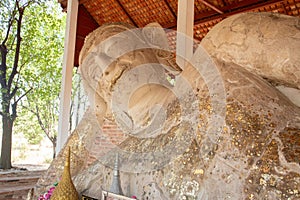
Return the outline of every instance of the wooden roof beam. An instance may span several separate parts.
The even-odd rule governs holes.
[[[225,13],[213,5],[204,0],[200,0],[200,2],[201,2],[212,9],[221,14]]]
[[[195,15],[195,24],[203,23],[206,22],[220,18],[225,18],[232,15],[240,13],[249,11],[263,7],[270,5],[277,4],[285,1],[283,0],[269,0],[271,1],[257,3],[257,0],[245,0],[241,2],[240,3],[222,7],[222,9],[224,13],[222,14],[216,14],[215,11],[209,11]],[[176,29],[176,23],[171,23],[165,28]]]
[[[287,11],[285,7],[284,3],[281,3],[281,7],[283,8],[284,14],[287,14]]]
[[[79,4],[83,4],[91,0],[79,0]]]
[[[230,8],[225,9],[227,10],[231,10],[231,12],[210,16],[206,18],[202,18],[198,16],[195,16],[195,24],[203,23],[206,22],[220,18],[222,18],[222,19],[236,14],[253,10],[276,4],[283,2],[285,0],[272,0],[267,2],[263,2],[256,4],[254,4],[252,3],[257,1],[255,0],[247,1],[249,0],[245,1],[250,3],[249,4],[248,6],[238,8],[234,7],[230,9]]]
[[[175,19],[176,21],[177,19],[177,15],[176,14],[171,7],[167,0],[164,0],[165,3],[168,8],[172,14]]]
[[[129,19],[133,24],[134,26],[138,27],[138,26],[131,16],[129,14],[122,4],[119,0],[116,0],[116,1],[121,8]]]

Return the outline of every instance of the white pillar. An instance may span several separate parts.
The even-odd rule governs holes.
[[[69,124],[70,110],[71,97],[72,81],[72,76],[74,64],[74,59],[75,45],[76,35],[77,21],[78,7],[79,3],[78,0],[68,0],[67,9],[67,19],[65,35],[64,52],[63,63],[62,74],[62,78],[60,98],[60,112],[58,126],[58,132],[56,148],[56,153],[57,155],[65,143],[68,137]]]
[[[183,69],[186,65],[187,64],[186,60],[188,60],[192,57],[193,53],[193,38],[194,16],[194,0],[179,0],[178,3],[177,27],[177,31],[176,52],[176,63]]]

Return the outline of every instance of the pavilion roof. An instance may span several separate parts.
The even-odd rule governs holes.
[[[103,24],[114,22],[126,22],[137,27],[143,27],[149,23],[154,22],[161,23],[162,27],[175,30],[177,23],[177,7],[178,0],[79,0],[79,5],[77,27],[74,65],[78,67],[78,61],[79,53],[83,45],[85,37],[91,32]],[[194,31],[194,38],[200,41],[208,32],[213,26],[227,17],[238,13],[247,12],[273,12],[285,14],[293,16],[300,16],[300,0],[195,0]],[[175,31],[169,33],[169,38],[171,46],[175,46],[175,38],[176,36]],[[66,10],[67,4],[67,0],[58,0],[64,10]]]

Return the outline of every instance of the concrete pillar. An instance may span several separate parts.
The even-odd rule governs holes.
[[[68,0],[67,11],[67,19],[65,36],[64,51],[63,63],[62,74],[62,78],[60,98],[60,112],[58,126],[58,133],[57,140],[56,153],[58,154],[61,149],[65,143],[68,137],[69,128],[70,106],[71,100],[72,78],[74,63],[75,42],[76,38],[77,19],[78,9],[79,4],[78,0]]]
[[[186,64],[186,59],[188,60],[192,57],[193,53],[193,38],[194,16],[194,0],[179,0],[178,2],[178,6],[177,27],[177,31],[176,52],[176,63],[183,69],[187,63]]]

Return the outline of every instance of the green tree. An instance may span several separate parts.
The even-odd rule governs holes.
[[[55,155],[58,117],[59,111],[59,98],[61,75],[61,61],[63,53],[63,44],[65,24],[65,16],[63,16],[58,3],[52,1],[47,3],[31,9],[29,9],[28,16],[38,15],[39,16],[38,20],[32,16],[28,22],[31,24],[29,32],[34,33],[35,42],[33,46],[32,42],[28,45],[32,45],[34,53],[34,57],[33,66],[34,70],[30,70],[29,74],[24,76],[30,79],[26,81],[31,84],[32,90],[31,94],[27,96],[22,103],[22,107],[26,108],[25,112],[28,111],[35,116],[35,121],[39,126],[40,128],[35,129],[35,132],[29,129],[25,132],[27,136],[31,140],[42,133],[44,133],[53,144],[53,158]],[[28,124],[28,128],[32,127],[26,120],[22,120],[24,124]],[[35,23],[35,27],[31,25]],[[33,35],[28,35],[29,37]]]
[[[11,152],[12,132],[14,123],[17,117],[17,107],[21,102],[24,107],[20,111],[22,115],[27,111],[31,112],[36,118],[43,132],[47,132],[50,140],[56,141],[56,132],[51,128],[47,127],[56,125],[57,108],[60,80],[60,67],[62,51],[64,19],[58,12],[53,9],[56,2],[51,0],[46,1],[22,0],[2,0],[0,4],[1,6],[0,23],[0,36],[1,42],[0,46],[1,56],[0,81],[1,87],[1,103],[2,127],[3,131],[1,152],[0,167],[4,169],[11,168]],[[30,126],[27,130],[31,131],[35,127]],[[49,123],[50,119],[54,123]],[[25,133],[26,128],[22,129]],[[49,109],[53,109],[50,113]]]

